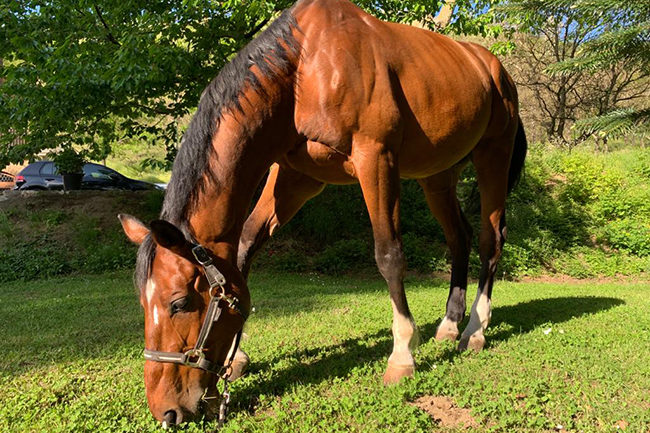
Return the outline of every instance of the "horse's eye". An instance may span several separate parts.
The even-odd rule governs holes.
[[[187,297],[183,297],[175,300],[171,302],[171,315],[184,311],[188,303],[188,299]]]

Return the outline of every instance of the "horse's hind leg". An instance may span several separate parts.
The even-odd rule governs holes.
[[[513,145],[514,133],[512,138],[491,139],[482,141],[472,152],[472,161],[476,170],[481,202],[481,225],[479,239],[479,255],[482,264],[479,279],[477,295],[471,310],[470,321],[462,334],[459,346],[459,350],[471,349],[479,352],[485,344],[484,332],[488,325],[491,317],[491,298],[493,283],[498,261],[501,255],[506,236],[505,213],[505,203],[507,194],[508,174]]]
[[[459,164],[446,171],[418,181],[423,188],[427,202],[432,213],[442,227],[452,258],[450,290],[446,305],[446,313],[437,330],[435,338],[439,340],[456,340],[459,334],[458,325],[464,318],[466,307],[466,292],[469,257],[471,246],[472,230],[462,211],[456,195],[456,185],[464,164]]]
[[[409,309],[404,291],[403,278],[405,267],[405,261],[399,229],[399,197],[400,179],[395,155],[380,143],[364,143],[364,154],[355,163],[355,168],[369,213],[373,230],[375,245],[375,258],[380,272],[388,284],[393,312],[393,324],[392,329],[394,340],[393,350],[388,360],[388,365],[384,377],[384,384],[397,383],[401,378],[413,375],[415,368],[412,349],[417,342],[417,330]]]
[[[287,223],[309,199],[320,193],[323,189],[325,184],[290,168],[274,164],[271,169],[262,193],[254,209],[245,222],[240,239],[238,251],[238,266],[246,279],[255,255],[277,228]]]

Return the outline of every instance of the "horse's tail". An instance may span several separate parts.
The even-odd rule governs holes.
[[[523,169],[528,146],[523,124],[520,117],[518,119],[518,128],[516,134],[513,151],[508,176],[508,186],[507,190],[509,194],[512,190],[519,182]]]

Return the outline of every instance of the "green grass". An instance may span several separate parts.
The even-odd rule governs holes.
[[[112,168],[127,177],[134,179],[146,181],[152,183],[168,183],[171,177],[171,172],[167,171],[159,170],[141,166],[139,162],[129,161],[125,161],[110,157],[107,162],[108,166]]]
[[[439,427],[423,412],[407,403],[422,395],[446,395],[470,410],[483,431],[553,431],[560,424],[568,431],[613,432],[619,419],[629,423],[626,432],[646,432],[650,427],[650,364],[647,359],[650,346],[650,287],[647,282],[558,284],[499,282],[495,285],[492,323],[487,334],[488,348],[478,355],[458,354],[451,343],[440,344],[431,339],[443,311],[448,285],[439,280],[409,277],[407,287],[410,304],[423,338],[416,355],[418,370],[414,378],[394,387],[383,387],[380,380],[391,345],[391,311],[385,286],[379,278],[257,273],[250,278],[256,312],[251,316],[243,345],[253,360],[248,377],[234,383],[232,411],[224,431],[285,432],[456,431]],[[147,410],[142,379],[143,318],[128,272],[5,284],[0,289],[0,432],[146,432],[160,429]],[[183,432],[212,431],[213,424],[200,422],[187,424]]]

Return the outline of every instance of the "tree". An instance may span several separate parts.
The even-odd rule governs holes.
[[[636,76],[650,77],[650,3],[636,0],[581,0],[574,6],[584,11],[597,12],[617,20],[617,24],[613,26],[587,43],[577,59],[569,62],[564,62],[554,66],[551,71],[560,75],[572,70],[609,70],[623,63],[626,72],[637,71]],[[636,93],[643,97],[644,104],[622,108],[612,106],[607,110],[602,110],[593,117],[581,120],[577,125],[577,129],[585,133],[600,132],[614,137],[633,130],[646,132],[650,130],[650,96],[646,88]],[[618,94],[615,88],[606,96]]]
[[[0,67],[0,80],[6,81],[0,87],[0,165],[32,158],[45,150],[71,146],[83,150],[90,158],[99,159],[110,153],[112,143],[125,138],[134,138],[148,144],[164,145],[168,148],[167,164],[173,160],[184,118],[196,107],[201,91],[233,54],[238,51],[282,9],[292,4],[291,0],[225,0],[152,0],[145,2],[133,0],[110,0],[99,3],[85,0],[11,0],[0,5]],[[380,18],[403,22],[426,21],[439,7],[439,0],[357,0],[358,4]],[[24,137],[17,145],[16,137]]]
[[[43,150],[73,145],[85,149],[95,160],[108,154],[112,142],[126,136],[140,137],[152,143],[163,142],[172,150],[178,140],[178,121],[196,105],[201,91],[229,57],[267,23],[276,9],[287,5],[287,1],[278,3],[195,0],[154,0],[146,2],[125,0],[96,3],[76,0],[56,1],[13,0],[0,7],[0,58],[4,59],[0,77],[6,80],[0,89],[0,165],[31,158]],[[24,137],[23,144],[12,145],[16,137]]]
[[[567,142],[566,130],[569,123],[577,121],[578,139],[599,130],[610,132],[625,132],[636,126],[648,125],[649,111],[647,104],[650,82],[650,3],[629,0],[512,0],[502,9],[510,21],[516,23],[517,28],[533,36],[519,45],[519,52],[523,51],[529,63],[523,81],[524,86],[531,88],[547,119],[546,128],[548,137]],[[646,105],[633,107],[632,103],[645,100]]]
[[[508,62],[519,85],[529,90],[538,107],[535,122],[543,126],[547,138],[563,142],[567,141],[566,133],[568,124],[576,120],[577,112],[583,103],[580,88],[583,81],[583,72],[576,71],[556,77],[544,72],[545,68],[550,64],[572,58],[576,55],[577,50],[593,27],[589,18],[578,16],[569,10],[548,12],[544,14],[544,18],[530,22],[528,28],[523,28],[528,34],[516,38],[516,48],[513,54],[513,59]]]

